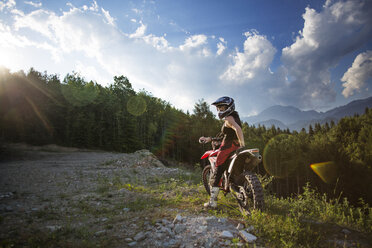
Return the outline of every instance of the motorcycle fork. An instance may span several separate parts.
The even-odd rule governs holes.
[[[227,172],[228,171],[225,171],[222,178],[220,179],[224,181],[223,182],[221,186],[224,192],[224,196],[228,195],[226,194],[230,192],[229,185],[229,178]]]

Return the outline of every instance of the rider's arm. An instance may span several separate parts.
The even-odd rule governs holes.
[[[237,124],[232,116],[227,116],[225,119],[227,126],[231,128],[235,131],[239,141],[240,146],[243,147],[245,146],[244,138],[243,133],[241,127]]]

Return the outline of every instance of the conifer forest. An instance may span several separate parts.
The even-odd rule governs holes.
[[[158,98],[145,90],[135,91],[126,76],[116,76],[107,88],[93,81],[88,82],[77,73],[68,74],[62,79],[57,75],[38,72],[32,68],[26,73],[22,71],[12,73],[3,67],[0,71],[0,140],[2,144],[23,142],[34,145],[56,144],[63,146],[122,152],[132,152],[146,148],[160,158],[173,160],[196,166],[202,166],[203,162],[200,158],[204,151],[211,149],[209,144],[203,145],[198,143],[199,136],[214,136],[219,132],[222,122],[218,120],[210,109],[210,104],[202,99],[195,103],[192,114],[173,107],[170,103]],[[243,129],[246,147],[251,148],[259,148],[264,161],[255,169],[269,185],[268,190],[273,194],[280,197],[288,197],[302,192],[304,186],[308,183],[320,192],[335,198],[346,197],[353,204],[372,204],[372,109],[365,108],[365,114],[342,118],[338,123],[331,122],[324,125],[317,124],[299,132],[281,129],[274,127],[257,126],[244,122]]]

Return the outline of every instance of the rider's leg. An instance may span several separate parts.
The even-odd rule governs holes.
[[[219,190],[220,190],[219,187],[212,187],[210,193],[211,193],[210,198],[208,202],[204,204],[204,207],[215,208],[217,207],[217,202]]]
[[[224,171],[227,169],[227,163],[225,163],[217,167],[213,174],[211,175],[210,182],[211,189],[210,194],[211,192],[210,199],[206,204],[205,202],[204,207],[216,208],[217,206],[217,202],[219,190],[219,184]]]
[[[211,189],[211,196],[209,202],[205,203],[204,206],[207,207],[216,208],[217,206],[217,202],[219,190],[219,184],[222,176],[224,172],[227,168],[228,166],[227,159],[230,155],[232,151],[236,150],[238,146],[233,142],[232,141],[228,142],[223,141],[221,145],[220,150],[217,155],[216,162],[216,169],[213,173],[210,179]]]

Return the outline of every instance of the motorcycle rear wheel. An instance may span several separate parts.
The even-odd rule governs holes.
[[[258,210],[263,210],[264,206],[264,198],[263,189],[261,184],[256,174],[250,172],[246,172],[244,175],[244,181],[243,186],[239,186],[239,191],[237,199],[239,206],[241,212],[246,215],[249,215],[253,209]]]
[[[202,178],[203,184],[208,194],[210,195],[210,183],[211,169],[211,165],[209,164],[205,166],[202,173]]]

